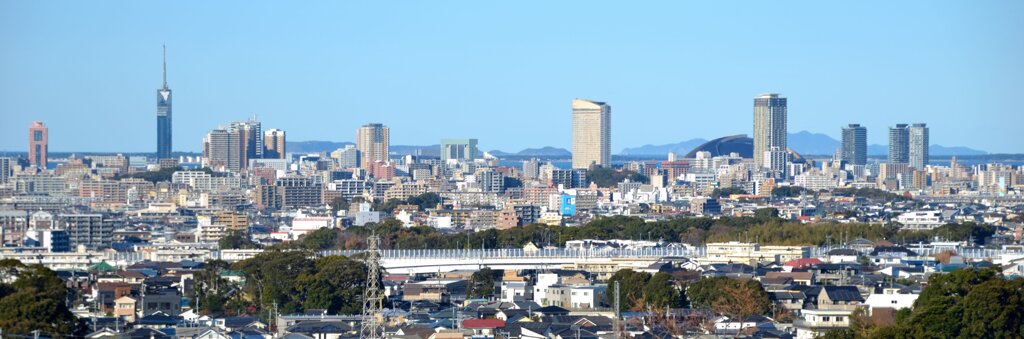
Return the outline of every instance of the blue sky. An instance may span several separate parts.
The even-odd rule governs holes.
[[[371,121],[390,125],[392,144],[433,144],[446,137],[477,137],[483,149],[515,150],[549,145],[568,148],[571,141],[571,98],[578,97],[606,101],[613,106],[613,149],[751,132],[753,97],[762,92],[778,92],[789,98],[789,131],[809,130],[838,137],[841,125],[853,122],[868,126],[870,143],[886,144],[886,127],[903,122],[928,122],[933,143],[973,147],[993,152],[1024,153],[1020,129],[1024,122],[1020,100],[1024,90],[1024,1],[962,1],[580,2],[558,1],[518,2],[388,2],[136,1],[114,2],[56,1],[0,1],[0,150],[24,150],[29,122],[40,119],[50,125],[51,151],[155,151],[155,91],[160,85],[161,43],[168,44],[169,83],[174,92],[174,151],[199,151],[202,136],[217,125],[257,115],[266,128],[283,128],[292,140],[351,141],[358,126]]]

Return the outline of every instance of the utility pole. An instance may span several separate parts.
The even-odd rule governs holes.
[[[616,280],[614,287],[614,307],[615,315],[614,324],[615,338],[623,338],[623,325],[621,320],[620,295],[620,282]]]
[[[363,307],[360,336],[361,338],[380,339],[384,339],[383,326],[383,294],[380,288],[380,257],[379,248],[380,238],[373,233],[367,239],[367,248],[365,262],[367,269],[366,289],[364,290],[363,301]]]
[[[275,332],[279,329],[278,328],[277,318],[280,316],[278,308],[278,304],[277,301],[274,301],[273,305],[272,320],[271,318],[272,324],[272,328]]]

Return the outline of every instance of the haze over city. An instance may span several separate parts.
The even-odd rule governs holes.
[[[1,151],[24,150],[23,129],[36,119],[51,126],[53,151],[147,152],[154,149],[151,91],[160,86],[161,44],[168,45],[168,82],[176,93],[174,151],[199,151],[204,133],[213,126],[255,115],[266,124],[289,131],[291,140],[352,141],[353,130],[368,120],[386,123],[393,129],[393,145],[430,145],[445,137],[478,137],[484,149],[512,151],[545,145],[569,149],[570,100],[575,97],[606,101],[615,107],[612,150],[751,132],[749,100],[760,93],[777,92],[790,98],[790,131],[812,131],[838,139],[841,126],[854,121],[869,127],[869,144],[886,144],[885,129],[901,122],[926,122],[933,128],[932,143],[948,146],[964,146],[996,153],[1024,153],[1014,129],[1024,123],[1015,95],[1024,92],[1024,49],[1016,34],[1024,29],[1024,4],[1016,1],[973,3],[955,1],[840,4],[807,1],[716,6],[711,3],[652,3],[640,4],[573,2],[543,3],[303,3],[231,2],[175,4],[124,2],[102,6],[79,2],[5,2],[0,5],[0,74]]]
[[[0,339],[595,339],[771,338],[786,339],[1024,338],[1024,115],[1018,102],[1024,87],[1024,1],[788,2],[281,2],[259,1],[166,2],[8,1],[0,6]]]

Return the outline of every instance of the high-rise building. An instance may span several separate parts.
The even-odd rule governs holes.
[[[897,124],[896,126],[889,129],[888,161],[887,162],[891,164],[907,164],[909,161],[909,129],[907,124]]]
[[[853,165],[865,165],[867,162],[867,132],[866,127],[856,124],[850,124],[842,129],[842,142],[841,159]]]
[[[611,107],[603,102],[578,99],[574,99],[572,103],[573,117],[573,131],[572,164],[573,168],[588,168],[593,165],[604,166],[611,166],[610,146],[611,142]]]
[[[250,159],[258,159],[263,158],[263,147],[264,149],[263,134],[260,122],[254,117],[246,121],[232,122],[228,129],[235,131],[239,139],[241,167],[243,169],[247,168]]]
[[[163,80],[163,87],[157,90],[157,147],[156,158],[161,159],[170,158],[172,150],[172,92],[167,83],[166,60],[166,48],[164,45]]]
[[[929,130],[925,123],[916,123],[909,126],[908,131],[908,163],[910,167],[923,170],[929,161]]]
[[[29,148],[28,152],[30,165],[45,170],[47,165],[48,157],[48,128],[41,122],[35,121],[29,129]]]
[[[0,184],[7,183],[9,179],[12,174],[12,159],[5,157],[0,157]]]
[[[335,159],[338,167],[341,168],[358,168],[360,165],[360,154],[354,145],[345,145],[345,147],[331,152],[331,158]]]
[[[757,167],[765,167],[764,159],[763,155],[773,147],[777,147],[783,151],[787,151],[787,99],[774,93],[770,93],[760,95],[754,99],[753,151],[754,160]]]
[[[442,161],[446,161],[450,159],[454,159],[464,161],[472,161],[480,156],[477,148],[478,140],[476,139],[441,139],[441,157]]]
[[[203,150],[204,165],[213,169],[218,170],[239,171],[242,167],[240,154],[240,140],[237,131],[222,128],[211,130],[204,139]]]
[[[523,178],[534,179],[538,178],[540,173],[540,161],[536,158],[532,158],[528,160],[522,162],[522,170],[521,175]]]
[[[237,172],[247,170],[250,160],[262,158],[264,145],[260,122],[254,118],[247,121],[231,122],[226,129],[222,127],[210,131],[203,140],[203,154],[205,165],[218,170],[225,170]]]
[[[786,151],[774,146],[769,150],[764,152],[762,160],[765,168],[771,171],[773,178],[785,178],[786,176],[787,163],[789,160],[789,153]]]
[[[83,246],[91,250],[108,248],[112,245],[114,226],[110,220],[105,219],[102,214],[66,214],[60,216],[60,221],[64,228],[68,233],[71,247]]]
[[[361,127],[357,130],[356,147],[360,153],[361,161],[361,167],[365,169],[370,167],[376,161],[387,162],[389,154],[389,128],[379,123],[370,123]]]
[[[264,149],[263,154],[264,158],[280,159],[284,159],[286,155],[286,136],[284,131],[279,129],[270,129],[264,132],[263,141]]]

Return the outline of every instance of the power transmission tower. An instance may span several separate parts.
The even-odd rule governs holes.
[[[380,257],[379,248],[380,238],[373,233],[367,239],[367,248],[365,260],[367,267],[367,273],[366,287],[364,291],[362,318],[360,338],[384,338],[383,323],[383,294],[380,288]]]

